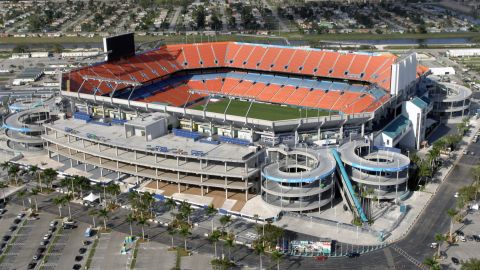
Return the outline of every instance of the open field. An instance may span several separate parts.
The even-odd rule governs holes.
[[[313,117],[329,115],[328,111],[309,109],[307,110],[294,107],[281,106],[277,105],[261,103],[254,103],[251,108],[248,117],[259,119],[270,120],[272,121],[279,120],[293,119],[303,117]],[[251,103],[246,101],[232,100],[229,107],[228,106],[227,114],[239,116],[245,116]],[[224,113],[229,101],[228,98],[220,101],[207,104],[207,112]],[[200,105],[192,109],[203,110],[205,105]],[[329,114],[337,114],[336,112],[332,112]]]
[[[480,33],[476,32],[442,33],[416,34],[385,34],[381,35],[375,34],[361,34],[357,33],[343,34],[302,34],[298,32],[291,32],[289,33],[282,33],[279,37],[285,37],[292,41],[297,40],[306,41],[311,43],[315,43],[322,40],[338,41],[359,40],[377,40],[400,39],[419,39],[442,38],[471,38],[475,40],[480,39]],[[172,36],[135,36],[137,42],[143,42],[163,40],[166,43],[192,42],[211,41],[239,41],[250,42],[272,40],[267,36],[223,35],[220,34],[214,37],[200,36],[170,35]],[[101,43],[102,37],[95,37],[9,37],[2,37],[0,44],[43,44],[66,43]]]

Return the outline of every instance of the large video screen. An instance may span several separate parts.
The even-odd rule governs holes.
[[[132,33],[123,34],[104,38],[103,41],[104,48],[104,52],[107,53],[106,60],[108,61],[112,61],[131,56],[135,55],[135,49],[134,34]]]

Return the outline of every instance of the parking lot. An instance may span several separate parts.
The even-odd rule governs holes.
[[[456,269],[460,269],[460,264],[456,265],[452,262],[452,258],[457,258],[460,262],[465,261],[471,258],[480,258],[480,242],[475,241],[472,236],[475,235],[480,236],[480,211],[476,210],[471,212],[466,216],[464,224],[456,224],[455,229],[462,231],[465,236],[465,242],[459,241],[452,245],[445,248],[445,243],[443,249],[447,255],[447,258],[442,261],[442,264],[446,264],[450,268]]]
[[[154,269],[159,269],[159,265],[163,269],[171,269],[175,267],[176,253],[168,250],[169,246],[156,242],[147,242],[139,245],[137,256],[137,260],[135,265],[135,269],[141,270]],[[205,268],[199,268],[197,264],[197,267],[188,269],[203,269]]]
[[[111,233],[101,233],[98,244],[95,251],[90,269],[98,270],[103,269],[125,269],[129,255],[121,254],[121,249],[123,245],[124,240],[127,235],[116,231],[112,231]]]

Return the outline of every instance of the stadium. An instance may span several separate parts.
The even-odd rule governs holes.
[[[203,206],[211,204],[225,211],[247,216],[276,217],[280,211],[308,212],[319,211],[332,205],[334,197],[340,193],[348,205],[366,222],[368,218],[359,207],[355,192],[356,184],[390,169],[391,161],[386,158],[375,160],[367,155],[374,172],[353,172],[356,148],[344,156],[344,147],[334,153],[326,148],[339,146],[348,141],[359,140],[363,151],[367,148],[402,162],[401,172],[409,158],[388,149],[377,150],[373,144],[374,138],[390,120],[401,117],[403,104],[415,96],[418,83],[425,75],[426,69],[417,65],[415,52],[402,56],[369,52],[331,51],[310,48],[228,42],[165,45],[150,51],[134,52],[133,36],[121,41],[108,38],[104,40],[106,60],[63,73],[61,80],[61,95],[71,103],[66,118],[45,125],[43,140],[50,157],[85,171],[89,165],[101,170],[101,177],[108,175],[115,180],[134,176],[137,189],[154,193],[160,199],[171,197]],[[407,191],[405,175],[402,171],[400,181],[392,176],[383,174],[381,186],[373,190],[383,194],[381,199],[398,201]],[[402,138],[414,128],[392,127],[402,132]],[[122,43],[121,50],[111,44]],[[335,181],[341,189],[337,192]]]

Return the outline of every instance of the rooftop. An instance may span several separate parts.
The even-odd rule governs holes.
[[[205,154],[204,159],[237,162],[243,162],[243,159],[255,153],[255,149],[251,147],[225,143],[221,143],[217,145],[199,142],[192,139],[176,136],[171,133],[146,142],[144,137],[136,136],[125,138],[124,125],[101,126],[91,123],[87,123],[83,120],[75,119],[58,120],[45,126],[58,130],[64,133],[66,128],[72,129],[75,136],[84,138],[90,140],[87,134],[94,134],[98,140],[102,141],[106,144],[128,149],[144,151],[155,151],[146,149],[158,146],[168,147],[169,152],[161,154],[168,154],[174,156],[185,156],[193,158],[199,157],[191,155],[192,151],[200,151]]]
[[[411,100],[411,101],[414,105],[421,109],[424,109],[428,107],[428,103],[424,100],[418,97],[416,97]]]
[[[406,117],[402,115],[401,115],[391,122],[383,129],[383,133],[393,139],[400,135],[410,124],[410,120]]]

